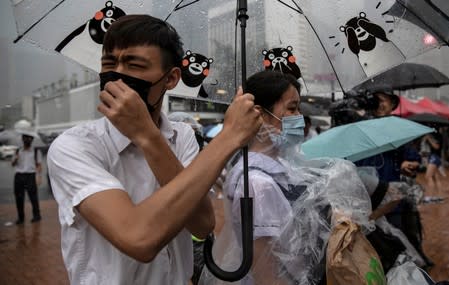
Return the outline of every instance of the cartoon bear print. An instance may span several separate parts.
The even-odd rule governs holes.
[[[264,56],[264,62],[265,70],[273,70],[292,74],[298,80],[301,76],[301,72],[299,67],[296,63],[296,59],[292,52],[293,48],[291,46],[287,46],[287,48],[275,48],[268,50],[263,50],[262,53]]]
[[[190,87],[196,87],[200,85],[208,75],[210,66],[213,62],[213,58],[208,58],[201,54],[193,53],[189,50],[187,50],[185,55],[182,60],[181,72],[181,76],[184,84]]]
[[[187,50],[182,60],[181,67],[181,79],[178,83],[176,87],[170,91],[171,93],[179,96],[192,97],[203,97],[207,99],[208,95],[202,84],[204,80],[209,74],[210,67],[214,60],[203,55]]]
[[[385,30],[381,26],[371,22],[366,16],[366,13],[360,12],[358,17],[351,18],[344,26],[340,26],[340,31],[344,33],[347,39],[347,44],[349,48],[359,59],[360,64],[367,76],[371,76],[381,71],[383,66],[388,66],[392,64],[398,64],[405,60],[405,56],[400,51],[387,37]]]
[[[127,14],[123,10],[118,7],[114,6],[112,1],[106,1],[105,7],[95,13],[93,18],[89,19],[85,24],[76,29],[57,45],[55,50],[67,56],[72,59],[89,67],[94,63],[96,64],[94,70],[100,67],[98,62],[101,56],[101,47],[105,33],[111,24],[119,18]]]

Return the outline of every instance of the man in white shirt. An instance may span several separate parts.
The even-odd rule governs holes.
[[[24,207],[25,191],[27,192],[32,206],[33,217],[31,221],[33,223],[41,220],[36,180],[36,175],[40,175],[41,171],[41,166],[42,156],[39,150],[32,148],[33,136],[26,134],[22,134],[23,147],[18,149],[15,156],[12,161],[12,166],[15,166],[14,187],[14,191],[18,216],[16,223],[18,225],[23,224],[25,216]]]
[[[227,161],[237,149],[247,144],[262,124],[259,109],[255,108],[252,94],[244,94],[240,89],[226,113],[224,127],[220,134],[197,156],[198,149],[193,131],[188,125],[181,123],[170,123],[161,111],[162,98],[166,90],[174,88],[180,79],[180,65],[183,53],[179,36],[173,28],[165,22],[147,15],[128,15],[111,24],[104,40],[102,62],[100,103],[97,109],[106,116],[96,121],[70,129],[56,139],[49,150],[48,161],[51,182],[55,197],[59,205],[59,217],[62,228],[62,253],[71,284],[187,284],[192,274],[193,264],[191,234],[202,239],[213,230],[215,223],[213,209],[207,194]]]

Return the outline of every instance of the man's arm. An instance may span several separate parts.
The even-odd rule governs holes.
[[[126,192],[112,189],[94,194],[85,199],[79,204],[78,209],[82,216],[100,233],[117,248],[126,254],[142,262],[150,262],[166,244],[172,240],[185,226],[206,195],[220,173],[226,162],[237,149],[247,144],[250,139],[256,134],[262,122],[259,110],[254,107],[254,97],[249,94],[242,95],[240,91],[226,113],[223,130],[198,156],[188,167],[179,173],[174,179],[167,183],[160,189],[137,205],[132,202]],[[118,112],[113,108],[114,104],[131,104],[127,102],[112,102],[109,97],[101,96],[102,102],[99,107],[99,111],[106,115],[115,126],[135,144],[144,151],[146,158],[150,156],[152,163],[166,159],[167,150],[154,151],[154,143],[162,138],[147,112],[144,101],[133,99],[140,104],[128,107],[129,112]],[[138,98],[135,91],[124,94]],[[167,170],[166,165],[155,170],[163,172]],[[159,142],[158,145],[168,148],[166,143]]]
[[[144,150],[145,158],[148,164],[158,181],[161,187],[167,184],[181,172],[184,168],[182,164],[171,150],[162,135],[157,136],[150,144],[146,144]],[[205,195],[200,202],[186,224],[186,228],[194,235],[199,238],[205,238],[208,233],[212,232],[215,226],[215,219],[212,204],[208,195]],[[184,192],[189,192],[190,188],[184,188]]]
[[[19,149],[17,149],[14,157],[11,162],[11,165],[14,167],[17,165],[19,157]]]

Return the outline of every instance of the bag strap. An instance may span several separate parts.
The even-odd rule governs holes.
[[[281,190],[284,195],[285,198],[291,203],[295,202],[307,188],[308,187],[304,185],[300,185],[288,184],[288,190],[279,183],[273,179],[278,186]],[[273,175],[264,169],[257,166],[249,166],[248,171],[255,170],[257,170],[266,174],[269,176]],[[242,173],[237,181],[238,182],[243,174],[244,173]],[[237,182],[236,185],[238,184]]]

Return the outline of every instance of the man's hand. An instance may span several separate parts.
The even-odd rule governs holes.
[[[260,108],[254,105],[254,95],[247,93],[243,94],[242,88],[240,87],[233,101],[227,110],[225,116],[222,133],[231,136],[238,147],[242,147],[248,144],[249,140],[253,138],[258,131],[263,121],[261,115]]]
[[[411,176],[415,175],[418,168],[419,167],[419,163],[415,161],[404,161],[401,165],[401,171],[404,175]]]
[[[105,115],[121,133],[130,139],[134,143],[138,145],[141,141],[149,138],[157,129],[148,111],[146,104],[135,91],[125,84],[122,80],[112,82],[108,82],[105,86],[104,90],[100,92],[100,98],[101,102],[97,108],[99,112]]]

